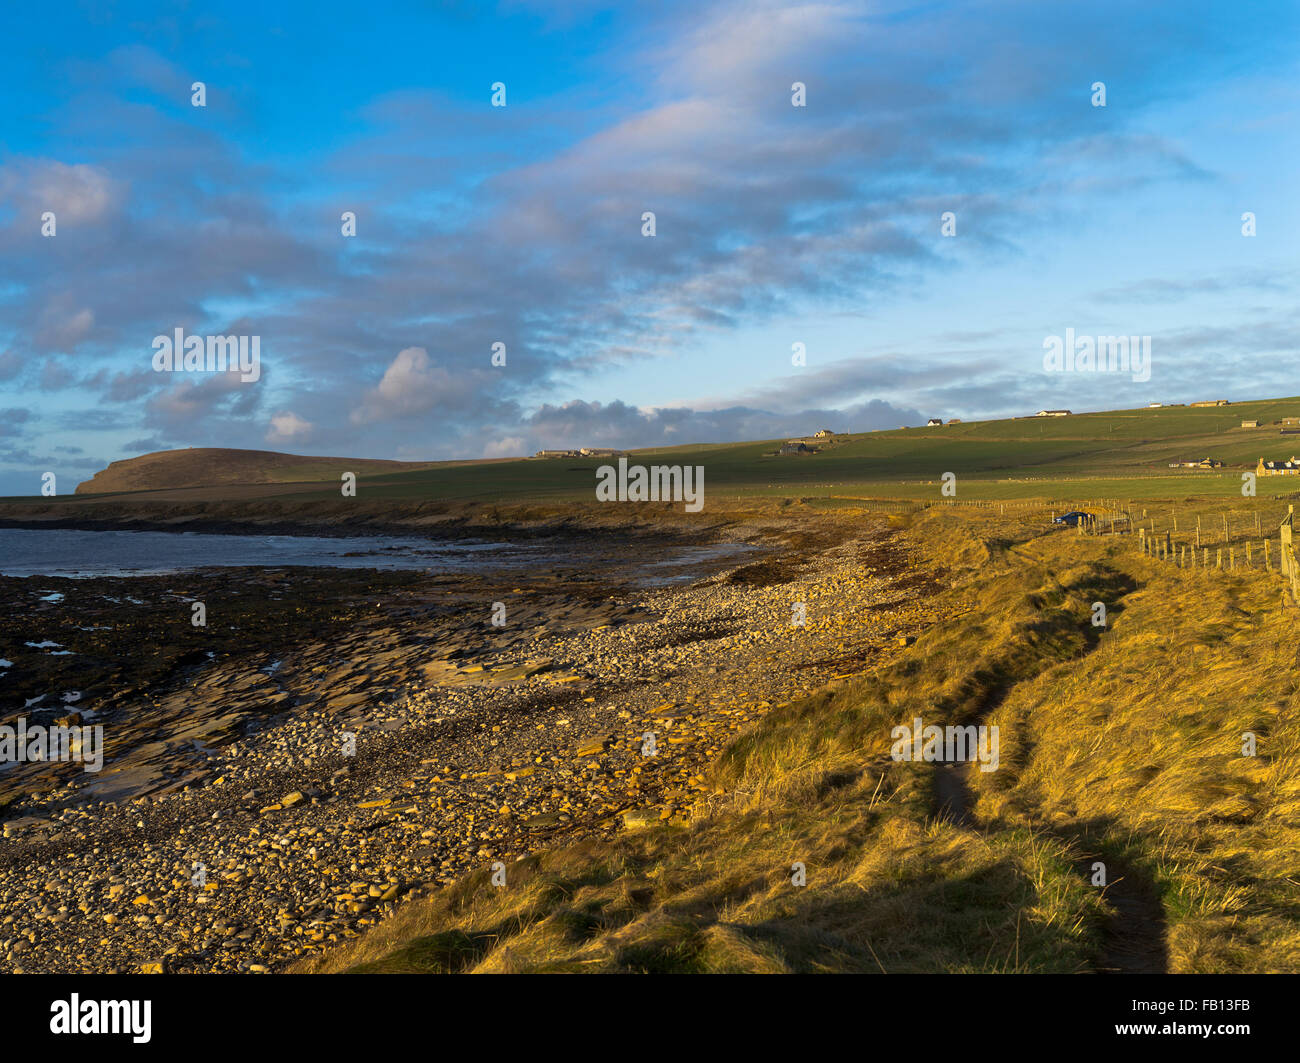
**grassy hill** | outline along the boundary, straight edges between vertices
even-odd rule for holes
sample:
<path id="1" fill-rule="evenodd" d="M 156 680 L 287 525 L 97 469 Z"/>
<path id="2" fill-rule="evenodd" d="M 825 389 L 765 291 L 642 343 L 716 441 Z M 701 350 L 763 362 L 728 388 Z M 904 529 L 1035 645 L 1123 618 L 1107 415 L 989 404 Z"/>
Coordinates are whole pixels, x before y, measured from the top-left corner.
<path id="1" fill-rule="evenodd" d="M 1300 398 L 1240 403 L 1225 407 L 1121 410 L 1053 418 L 1022 418 L 842 435 L 817 454 L 777 456 L 780 440 L 657 448 L 632 452 L 635 462 L 704 465 L 706 490 L 731 495 L 839 494 L 923 499 L 936 497 L 945 471 L 958 477 L 958 497 L 972 499 L 1107 497 L 1140 499 L 1239 495 L 1241 470 L 1254 469 L 1258 458 L 1287 458 L 1300 451 L 1300 436 L 1280 436 L 1275 421 L 1300 414 Z M 78 488 L 78 494 L 204 488 L 203 498 L 237 497 L 241 486 L 279 484 L 294 498 L 337 498 L 341 471 L 356 472 L 365 498 L 516 501 L 592 498 L 597 468 L 611 459 L 501 459 L 485 461 L 412 463 L 339 458 L 315 458 L 266 452 L 196 448 L 148 455 L 114 464 Z M 1218 471 L 1170 470 L 1169 463 L 1209 456 L 1226 464 Z M 1262 481 L 1260 495 L 1289 492 L 1293 480 Z M 1242 429 L 1242 420 L 1262 420 L 1262 429 Z"/>
<path id="2" fill-rule="evenodd" d="M 391 460 L 302 456 L 269 451 L 222 448 L 188 448 L 183 450 L 161 451 L 115 462 L 76 487 L 76 494 L 96 494 L 242 485 L 318 483 L 338 481 L 343 471 L 350 471 L 360 476 L 377 476 L 465 463 L 453 462 L 407 462 Z"/>

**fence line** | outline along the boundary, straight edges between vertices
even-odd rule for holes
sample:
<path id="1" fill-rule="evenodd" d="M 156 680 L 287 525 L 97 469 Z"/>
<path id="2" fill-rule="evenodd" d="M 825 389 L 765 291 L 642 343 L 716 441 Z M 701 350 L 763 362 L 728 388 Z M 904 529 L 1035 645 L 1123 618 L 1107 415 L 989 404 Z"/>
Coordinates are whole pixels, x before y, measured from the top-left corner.
<path id="1" fill-rule="evenodd" d="M 1176 526 L 1165 530 L 1162 537 L 1154 531 L 1154 522 L 1137 528 L 1137 549 L 1148 557 L 1185 569 L 1190 568 L 1236 572 L 1238 558 L 1237 545 L 1232 542 L 1229 523 L 1225 516 L 1223 525 L 1224 541 L 1213 548 L 1202 543 L 1199 518 L 1192 543 L 1175 543 L 1172 537 Z M 1292 604 L 1300 606 L 1300 559 L 1297 555 L 1293 538 L 1294 505 L 1289 505 L 1287 516 L 1280 522 L 1277 543 L 1278 569 L 1290 591 Z M 1261 558 L 1264 572 L 1272 572 L 1272 540 L 1263 537 Z M 1256 572 L 1252 540 L 1247 540 L 1243 545 L 1243 568 Z"/>

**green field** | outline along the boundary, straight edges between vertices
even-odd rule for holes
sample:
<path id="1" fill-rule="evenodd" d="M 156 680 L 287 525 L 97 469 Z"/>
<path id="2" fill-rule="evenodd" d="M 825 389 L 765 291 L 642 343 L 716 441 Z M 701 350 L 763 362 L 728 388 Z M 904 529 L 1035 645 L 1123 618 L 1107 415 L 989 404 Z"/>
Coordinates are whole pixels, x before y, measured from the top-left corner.
<path id="1" fill-rule="evenodd" d="M 1300 452 L 1300 436 L 1281 436 L 1272 422 L 1300 414 L 1299 398 L 1234 404 L 1229 407 L 1140 409 L 1075 415 L 1063 418 L 1023 418 L 837 436 L 836 444 L 813 455 L 774 455 L 782 440 L 655 449 L 633 452 L 633 462 L 703 465 L 706 491 L 738 496 L 807 494 L 927 499 L 939 497 L 943 472 L 957 475 L 957 498 L 993 500 L 1023 498 L 1104 497 L 1137 499 L 1240 496 L 1242 471 L 1254 469 L 1259 458 L 1280 459 Z M 598 468 L 612 459 L 535 459 L 485 466 L 462 466 L 364 478 L 366 496 L 456 498 L 485 500 L 591 498 Z M 1281 477 L 1259 481 L 1260 497 L 1300 490 L 1300 482 Z M 1221 470 L 1172 470 L 1168 463 L 1210 457 L 1226 463 Z M 1263 421 L 1260 429 L 1241 429 L 1241 420 Z"/>
<path id="2" fill-rule="evenodd" d="M 1300 398 L 1239 403 L 1215 408 L 1180 407 L 1087 413 L 1060 418 L 1021 418 L 842 435 L 816 454 L 777 456 L 781 440 L 685 446 L 632 451 L 632 463 L 704 466 L 705 496 L 940 499 L 943 474 L 954 473 L 958 500 L 1240 498 L 1242 472 L 1255 469 L 1258 458 L 1285 459 L 1300 451 L 1300 436 L 1281 436 L 1276 421 L 1300 414 Z M 253 482 L 283 484 L 284 492 L 259 490 L 258 498 L 336 499 L 342 470 L 359 474 L 359 496 L 368 499 L 517 502 L 555 502 L 593 499 L 597 469 L 612 458 L 551 458 L 464 464 L 434 463 L 396 470 L 361 459 L 293 459 L 285 456 L 273 474 Z M 177 467 L 169 480 L 164 460 L 156 490 L 76 496 L 80 499 L 151 499 L 162 491 L 195 486 L 189 451 L 175 451 Z M 1300 478 L 1260 478 L 1258 497 L 1284 497 L 1300 488 Z M 1208 457 L 1225 463 L 1219 470 L 1170 470 L 1169 463 Z M 203 500 L 240 496 L 237 488 L 214 484 Z M 1265 426 L 1257 429 L 1240 428 L 1242 420 L 1257 420 Z"/>

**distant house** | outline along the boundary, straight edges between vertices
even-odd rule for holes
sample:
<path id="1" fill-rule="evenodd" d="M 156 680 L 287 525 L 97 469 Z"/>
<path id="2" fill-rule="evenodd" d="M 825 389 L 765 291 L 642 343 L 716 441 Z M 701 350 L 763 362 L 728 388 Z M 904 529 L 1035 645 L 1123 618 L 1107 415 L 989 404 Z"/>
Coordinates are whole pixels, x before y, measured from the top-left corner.
<path id="1" fill-rule="evenodd" d="M 1283 417 L 1280 422 L 1283 427 L 1300 427 L 1300 417 Z"/>
<path id="2" fill-rule="evenodd" d="M 1071 415 L 1071 410 L 1041 410 L 1036 413 L 1036 417 L 1062 417 Z"/>
<path id="3" fill-rule="evenodd" d="M 1199 460 L 1174 462 L 1169 464 L 1169 468 L 1202 469 L 1213 469 L 1223 467 L 1223 462 L 1207 457 Z"/>
<path id="4" fill-rule="evenodd" d="M 1256 471 L 1257 476 L 1274 475 L 1300 475 L 1300 459 L 1294 456 L 1288 461 L 1266 461 L 1260 457 Z"/>
<path id="5" fill-rule="evenodd" d="M 539 450 L 534 456 L 538 458 L 556 458 L 575 457 L 579 456 L 579 452 L 574 450 Z"/>
<path id="6" fill-rule="evenodd" d="M 950 425 L 957 424 L 961 424 L 961 419 L 957 418 L 953 418 L 946 422 Z"/>
<path id="7" fill-rule="evenodd" d="M 1157 402 L 1152 402 L 1147 405 L 1147 408 L 1162 408 L 1164 403 Z"/>
<path id="8" fill-rule="evenodd" d="M 579 452 L 581 456 L 588 457 L 618 457 L 625 456 L 626 452 L 615 449 L 605 448 L 592 448 L 582 447 Z"/>
<path id="9" fill-rule="evenodd" d="M 1229 400 L 1207 400 L 1192 402 L 1190 406 L 1196 408 L 1215 407 L 1226 406 L 1230 405 Z"/>
<path id="10" fill-rule="evenodd" d="M 927 423 L 927 427 L 941 427 L 943 423 L 942 419 L 936 418 L 930 418 Z"/>
<path id="11" fill-rule="evenodd" d="M 810 449 L 803 441 L 791 440 L 783 444 L 778 453 L 782 455 L 792 454 L 809 453 Z"/>
<path id="12" fill-rule="evenodd" d="M 829 438 L 835 435 L 834 431 L 827 429 L 821 429 L 815 433 L 815 438 L 820 438 L 822 439 Z"/>
<path id="13" fill-rule="evenodd" d="M 1244 420 L 1240 423 L 1242 428 L 1249 428 L 1253 429 L 1261 427 L 1261 420 Z"/>

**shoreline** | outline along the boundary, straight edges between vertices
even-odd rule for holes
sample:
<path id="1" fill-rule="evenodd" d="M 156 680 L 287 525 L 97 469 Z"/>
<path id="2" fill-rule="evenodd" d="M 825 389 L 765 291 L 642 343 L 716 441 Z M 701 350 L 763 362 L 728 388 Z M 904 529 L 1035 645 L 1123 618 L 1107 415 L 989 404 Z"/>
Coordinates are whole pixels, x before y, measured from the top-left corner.
<path id="1" fill-rule="evenodd" d="M 707 766 L 734 735 L 766 711 L 888 656 L 896 633 L 922 624 L 924 608 L 915 586 L 890 590 L 907 563 L 881 521 L 840 525 L 809 552 L 787 549 L 679 586 L 646 589 L 584 570 L 581 560 L 535 572 L 411 579 L 411 574 L 331 570 L 312 579 L 271 569 L 209 578 L 198 590 L 236 626 L 221 645 L 203 636 L 186 647 L 176 589 L 195 574 L 131 580 L 141 604 L 121 613 L 140 625 L 138 641 L 167 615 L 178 630 L 153 634 L 166 661 L 141 653 L 144 682 L 109 691 L 95 720 L 105 725 L 110 762 L 94 780 L 70 770 L 14 798 L 15 772 L 7 772 L 0 896 L 16 919 L 0 932 L 0 955 L 9 971 L 272 970 L 354 937 L 391 912 L 402 897 L 421 895 L 490 859 L 510 860 L 561 841 L 612 834 L 645 818 L 689 823 L 694 802 L 709 801 Z M 791 600 L 806 602 L 808 624 L 791 637 Z M 493 601 L 506 604 L 509 623 L 495 629 L 488 619 Z M 657 735 L 657 754 L 644 756 L 646 733 Z M 343 734 L 356 735 L 354 755 L 343 754 Z M 97 625 L 79 606 L 77 621 Z"/>
<path id="2" fill-rule="evenodd" d="M 599 503 L 491 503 L 419 501 L 275 500 L 262 501 L 240 500 L 212 501 L 195 504 L 155 501 L 81 501 L 70 498 L 61 502 L 0 502 L 0 529 L 128 530 L 246 535 L 305 535 L 331 537 L 382 535 L 444 539 L 468 538 L 511 539 L 598 537 L 624 542 L 628 537 L 694 542 L 715 539 L 745 523 L 751 512 L 763 523 L 772 523 L 764 507 L 723 505 L 721 520 L 710 513 L 686 514 L 674 503 L 641 503 L 612 506 Z"/>
<path id="3" fill-rule="evenodd" d="M 78 580 L 216 574 L 228 571 L 271 569 L 308 572 L 336 569 L 383 572 L 404 571 L 419 575 L 517 571 L 581 555 L 594 573 L 626 568 L 642 583 L 684 578 L 701 565 L 741 564 L 772 548 L 767 543 L 727 540 L 705 542 L 658 538 L 638 541 L 637 557 L 629 560 L 624 549 L 608 540 L 565 536 L 523 539 L 453 539 L 412 536 L 328 536 L 225 535 L 202 532 L 156 532 L 139 529 L 0 529 L 0 579 Z M 679 568 L 689 574 L 685 577 L 670 575 Z"/>

